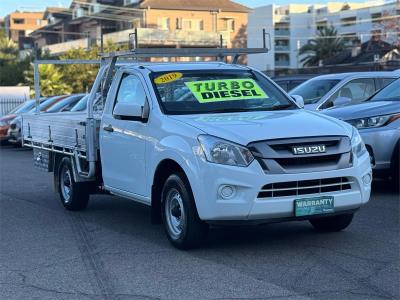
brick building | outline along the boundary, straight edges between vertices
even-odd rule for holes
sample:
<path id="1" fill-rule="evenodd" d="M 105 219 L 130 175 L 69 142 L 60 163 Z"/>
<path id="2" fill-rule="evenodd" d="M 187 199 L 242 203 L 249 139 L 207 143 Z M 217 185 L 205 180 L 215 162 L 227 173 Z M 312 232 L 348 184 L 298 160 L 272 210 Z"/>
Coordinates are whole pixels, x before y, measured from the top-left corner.
<path id="1" fill-rule="evenodd" d="M 19 45 L 20 50 L 24 50 L 28 49 L 32 47 L 32 40 L 29 36 L 30 33 L 39 28 L 45 25 L 47 21 L 43 19 L 43 12 L 22 12 L 16 11 L 6 16 L 4 20 L 4 25 L 7 36 L 12 40 Z"/>
<path id="2" fill-rule="evenodd" d="M 45 13 L 44 17 L 48 24 L 44 29 L 38 30 L 31 34 L 38 46 L 49 51 L 56 56 L 72 48 L 89 46 L 99 42 L 101 35 L 105 41 L 109 40 L 115 43 L 123 44 L 128 42 L 129 34 L 137 27 L 139 46 L 144 47 L 216 47 L 220 45 L 220 36 L 222 36 L 224 47 L 245 47 L 247 39 L 247 24 L 248 8 L 229 0 L 141 0 L 81 0 L 72 2 L 68 12 Z M 51 36 L 51 31 L 56 33 Z"/>

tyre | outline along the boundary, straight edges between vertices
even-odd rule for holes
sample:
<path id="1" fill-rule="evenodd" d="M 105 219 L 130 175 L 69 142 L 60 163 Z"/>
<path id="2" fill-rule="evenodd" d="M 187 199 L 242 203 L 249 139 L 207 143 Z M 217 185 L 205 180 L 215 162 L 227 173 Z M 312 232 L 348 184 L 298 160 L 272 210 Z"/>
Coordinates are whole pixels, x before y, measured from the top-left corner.
<path id="1" fill-rule="evenodd" d="M 208 225 L 199 218 L 195 204 L 194 199 L 189 183 L 184 174 L 174 174 L 169 176 L 164 185 L 162 190 L 161 199 L 162 202 L 161 209 L 162 218 L 165 231 L 170 242 L 178 249 L 188 249 L 198 247 L 204 239 L 208 228 Z"/>
<path id="2" fill-rule="evenodd" d="M 69 210 L 75 211 L 84 209 L 87 207 L 90 194 L 86 183 L 79 183 L 75 182 L 73 175 L 73 171 L 71 162 L 69 158 L 64 157 L 60 163 L 58 174 L 58 181 L 59 195 L 62 203 L 65 208 Z"/>
<path id="3" fill-rule="evenodd" d="M 399 142 L 396 147 L 394 151 L 392 160 L 391 165 L 391 175 L 393 182 L 393 188 L 396 190 L 394 191 L 399 191 L 400 189 L 400 146 L 400 142 Z"/>
<path id="4" fill-rule="evenodd" d="M 342 214 L 344 215 L 339 215 L 335 216 L 318 218 L 312 219 L 309 220 L 313 227 L 317 230 L 323 232 L 335 232 L 343 230 L 349 226 L 351 224 L 354 214 Z"/>

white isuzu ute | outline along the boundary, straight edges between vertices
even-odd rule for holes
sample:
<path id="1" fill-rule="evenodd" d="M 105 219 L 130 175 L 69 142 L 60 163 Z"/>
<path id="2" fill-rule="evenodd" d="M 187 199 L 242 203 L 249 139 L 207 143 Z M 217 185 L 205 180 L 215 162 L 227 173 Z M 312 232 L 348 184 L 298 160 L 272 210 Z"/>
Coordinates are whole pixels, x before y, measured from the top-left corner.
<path id="1" fill-rule="evenodd" d="M 177 248 L 190 248 L 200 244 L 210 225 L 247 222 L 262 223 L 296 220 L 309 220 L 316 229 L 322 231 L 340 231 L 351 223 L 354 212 L 369 201 L 372 176 L 369 156 L 357 130 L 346 123 L 320 114 L 304 110 L 301 98 L 292 98 L 262 73 L 248 67 L 218 62 L 196 63 L 123 63 L 116 65 L 118 55 L 113 55 L 102 65 L 90 95 L 88 113 L 63 113 L 27 115 L 23 117 L 23 144 L 34 148 L 34 164 L 54 173 L 55 185 L 65 209 L 78 210 L 86 208 L 90 194 L 106 192 L 150 205 L 153 221 L 162 220 L 168 238 Z M 93 111 L 93 104 L 104 96 L 104 109 L 99 112 Z"/>

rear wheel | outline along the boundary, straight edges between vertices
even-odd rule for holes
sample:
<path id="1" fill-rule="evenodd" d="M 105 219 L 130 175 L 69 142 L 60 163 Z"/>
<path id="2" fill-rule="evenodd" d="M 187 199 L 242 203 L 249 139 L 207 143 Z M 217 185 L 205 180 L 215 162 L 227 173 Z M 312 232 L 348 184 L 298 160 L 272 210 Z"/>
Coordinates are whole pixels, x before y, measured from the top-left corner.
<path id="1" fill-rule="evenodd" d="M 318 218 L 312 219 L 309 220 L 313 227 L 317 230 L 323 232 L 335 232 L 343 230 L 349 226 L 351 224 L 354 214 L 342 214 L 344 215 L 339 215 L 335 216 Z"/>
<path id="2" fill-rule="evenodd" d="M 75 211 L 84 209 L 87 207 L 89 198 L 89 190 L 86 183 L 79 183 L 75 182 L 73 175 L 73 171 L 71 162 L 69 158 L 65 157 L 61 161 L 59 169 L 58 177 L 59 183 L 58 181 L 59 192 L 60 198 L 63 205 L 66 209 Z"/>
<path id="3" fill-rule="evenodd" d="M 200 220 L 195 205 L 193 196 L 188 182 L 186 178 L 183 174 L 174 174 L 169 176 L 164 185 L 161 196 L 162 202 L 162 217 L 165 231 L 170 242 L 176 247 L 180 249 L 187 249 L 199 246 L 204 239 L 208 227 L 206 223 Z"/>

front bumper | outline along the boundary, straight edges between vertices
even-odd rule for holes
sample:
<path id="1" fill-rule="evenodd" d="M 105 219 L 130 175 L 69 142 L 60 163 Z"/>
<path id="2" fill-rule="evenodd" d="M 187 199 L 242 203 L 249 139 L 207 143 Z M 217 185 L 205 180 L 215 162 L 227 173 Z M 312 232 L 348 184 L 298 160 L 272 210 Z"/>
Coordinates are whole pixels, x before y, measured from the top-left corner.
<path id="1" fill-rule="evenodd" d="M 342 213 L 358 209 L 369 201 L 371 189 L 370 183 L 364 184 L 363 177 L 372 174 L 369 156 L 366 152 L 362 157 L 354 159 L 353 167 L 349 168 L 329 171 L 307 173 L 285 174 L 266 174 L 257 161 L 253 161 L 250 166 L 243 168 L 212 164 L 199 159 L 199 177 L 191 185 L 200 219 L 207 221 L 261 220 L 270 221 L 282 219 L 295 219 L 294 204 L 294 199 L 327 195 L 334 196 L 334 203 L 335 213 Z M 290 182 L 338 177 L 345 177 L 352 180 L 351 190 L 293 196 L 266 198 L 258 198 L 259 193 L 264 185 L 272 183 Z M 228 199 L 222 197 L 220 189 L 224 186 L 234 186 L 234 195 Z"/>
<path id="2" fill-rule="evenodd" d="M 11 143 L 16 143 L 14 144 L 21 143 L 22 139 L 20 128 L 16 127 L 18 128 L 13 129 L 9 128 L 8 131 L 7 135 L 8 137 L 8 141 Z"/>
<path id="3" fill-rule="evenodd" d="M 358 130 L 372 158 L 371 160 L 373 169 L 376 170 L 383 170 L 390 169 L 391 165 L 391 161 L 396 145 L 400 139 L 400 128 L 394 128 L 387 126 L 382 127 Z"/>

